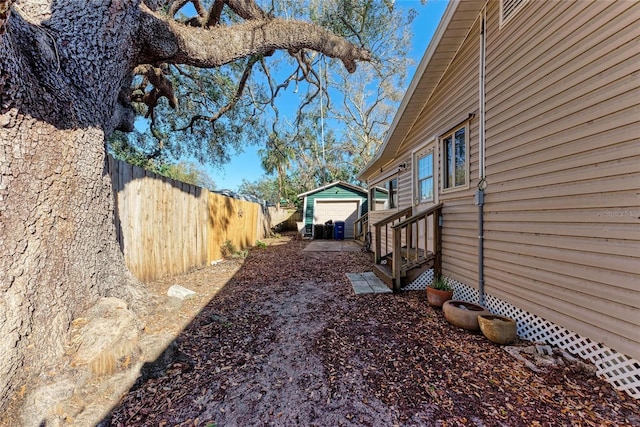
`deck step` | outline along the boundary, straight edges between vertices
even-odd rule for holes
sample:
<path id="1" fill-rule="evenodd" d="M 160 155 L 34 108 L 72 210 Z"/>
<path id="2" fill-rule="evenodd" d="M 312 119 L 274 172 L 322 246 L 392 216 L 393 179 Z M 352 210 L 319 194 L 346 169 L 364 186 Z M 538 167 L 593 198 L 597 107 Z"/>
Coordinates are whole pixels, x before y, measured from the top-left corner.
<path id="1" fill-rule="evenodd" d="M 393 289 L 393 280 L 391 266 L 387 264 L 374 264 L 373 267 L 373 271 L 376 276 L 381 279 L 383 283 L 384 283 L 391 289 Z"/>
<path id="2" fill-rule="evenodd" d="M 434 266 L 434 253 L 428 252 L 426 258 L 424 256 L 417 260 L 407 264 L 403 268 L 401 272 L 401 288 L 412 282 L 423 273 Z M 390 289 L 394 289 L 394 280 L 392 272 L 392 256 L 387 256 L 384 264 L 375 264 L 373 267 L 373 271 Z"/>

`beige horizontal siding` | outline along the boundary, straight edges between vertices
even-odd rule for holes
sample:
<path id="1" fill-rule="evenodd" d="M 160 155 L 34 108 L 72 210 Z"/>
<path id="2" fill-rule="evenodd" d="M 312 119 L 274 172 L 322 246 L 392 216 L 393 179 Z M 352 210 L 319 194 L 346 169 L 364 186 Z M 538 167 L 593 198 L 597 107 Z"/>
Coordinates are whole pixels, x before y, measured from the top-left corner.
<path id="1" fill-rule="evenodd" d="M 485 219 L 490 222 L 530 223 L 534 222 L 544 224 L 550 224 L 566 222 L 568 217 L 567 210 L 523 210 L 518 204 L 512 205 L 513 209 L 509 210 L 505 202 L 500 209 L 492 210 L 496 207 L 495 203 L 491 205 L 492 211 L 485 213 Z M 629 211 L 629 214 L 615 212 L 611 210 L 607 211 L 596 207 L 591 208 L 575 209 L 569 212 L 571 224 L 595 223 L 608 224 L 637 224 L 637 219 L 632 216 L 633 210 Z M 636 207 L 636 211 L 640 212 L 640 207 Z M 635 193 L 630 193 L 630 196 Z"/>
<path id="2" fill-rule="evenodd" d="M 524 289 L 535 289 L 539 286 L 547 291 L 548 286 L 563 292 L 579 292 L 592 297 L 614 302 L 626 307 L 627 312 L 638 301 L 634 296 L 634 289 L 618 286 L 611 286 L 606 294 L 602 296 L 602 285 L 597 282 L 598 278 L 604 277 L 602 270 L 595 265 L 586 265 L 563 274 L 557 272 L 563 261 L 554 259 L 538 259 L 532 260 L 525 255 L 508 252 L 493 251 L 501 256 L 486 257 L 486 266 L 493 269 L 496 280 L 494 287 L 506 291 L 510 290 L 509 282 L 506 277 L 519 277 L 519 285 Z M 606 272 L 606 279 L 601 283 L 623 283 L 629 279 L 630 273 L 616 272 Z M 554 285 L 561 280 L 567 285 L 560 287 Z M 600 304 L 597 311 L 606 310 L 606 305 Z M 616 311 L 613 316 L 620 316 Z"/>
<path id="3" fill-rule="evenodd" d="M 521 191 L 520 198 L 517 192 L 507 192 L 501 193 L 496 189 L 487 190 L 494 192 L 487 195 L 486 200 L 496 204 L 491 205 L 491 210 L 505 210 L 530 211 L 556 209 L 571 209 L 571 215 L 578 209 L 600 208 L 602 209 L 597 218 L 607 217 L 611 216 L 613 212 L 629 208 L 632 213 L 634 208 L 638 206 L 638 197 L 637 186 L 633 187 L 634 178 L 638 174 L 624 176 L 617 180 L 606 179 L 607 183 L 615 182 L 625 185 L 621 190 L 615 186 L 612 191 L 593 192 L 588 189 L 600 182 L 597 180 L 587 181 L 575 184 L 575 193 L 570 192 L 567 184 L 557 184 L 548 188 L 546 193 L 540 190 Z M 634 219 L 634 215 L 623 215 L 632 219 L 637 225 L 637 219 Z M 625 191 L 627 186 L 631 188 Z"/>
<path id="4" fill-rule="evenodd" d="M 478 74 L 479 58 L 477 34 L 479 34 L 479 23 L 476 23 L 469 33 L 469 37 L 459 50 L 456 56 L 447 69 L 447 78 L 442 80 L 429 100 L 403 144 L 403 150 L 407 153 L 421 144 L 438 137 L 467 119 L 470 113 L 475 113 L 478 109 Z"/>
<path id="5" fill-rule="evenodd" d="M 587 151 L 600 147 L 607 147 L 611 141 L 635 141 L 638 123 L 628 121 L 630 117 L 640 116 L 640 107 L 633 106 L 630 108 L 616 111 L 612 113 L 608 111 L 602 116 L 574 127 L 557 132 L 544 135 L 538 135 L 534 143 L 530 140 L 523 141 L 519 139 L 506 139 L 502 138 L 499 140 L 506 144 L 510 141 L 510 145 L 501 150 L 495 147 L 488 147 L 489 163 L 498 173 L 505 169 L 513 169 L 510 162 L 516 162 L 521 157 L 551 149 L 558 150 L 548 159 L 554 159 L 556 155 L 565 156 L 575 154 L 571 150 Z M 601 123 L 606 123 L 607 128 L 602 129 Z M 562 154 L 561 150 L 568 151 Z M 584 144 L 586 139 L 589 144 Z"/>
<path id="6" fill-rule="evenodd" d="M 478 208 L 474 203 L 474 196 L 478 178 L 478 125 L 479 121 L 477 115 L 469 124 L 469 177 L 470 183 L 469 187 L 440 194 L 440 201 L 444 203 L 442 239 L 443 245 L 443 274 L 477 289 L 478 276 Z M 478 100 L 477 81 L 477 63 L 472 70 L 468 70 L 476 84 L 472 91 L 475 97 L 474 101 L 477 107 Z M 437 173 L 442 176 L 442 157 L 438 161 Z M 469 43 L 477 48 L 477 36 Z"/>
<path id="7" fill-rule="evenodd" d="M 487 191 L 485 209 L 485 266 L 486 292 L 634 357 L 640 358 L 640 288 L 640 142 L 640 84 L 638 39 L 640 28 L 637 24 L 640 8 L 637 2 L 585 2 L 530 2 L 503 29 L 499 29 L 497 5 L 489 2 L 487 54 Z"/>
<path id="8" fill-rule="evenodd" d="M 512 98 L 503 93 L 495 95 L 500 102 L 506 103 L 505 107 L 514 105 L 536 92 L 530 85 L 539 86 L 544 89 L 552 89 L 551 93 L 557 93 L 563 90 L 563 85 L 576 83 L 575 79 L 560 81 L 572 75 L 586 73 L 584 80 L 602 67 L 601 57 L 605 57 L 631 40 L 629 32 L 636 18 L 631 14 L 622 14 L 612 20 L 602 9 L 629 8 L 629 2 L 594 2 L 584 1 L 569 8 L 561 3 L 531 6 L 530 11 L 541 6 L 551 9 L 546 13 L 554 14 L 555 9 L 565 9 L 564 19 L 579 8 L 587 11 L 589 15 L 584 18 L 589 21 L 588 30 L 584 29 L 584 21 L 571 23 L 563 22 L 561 16 L 550 26 L 540 29 L 528 30 L 519 26 L 517 30 L 519 35 L 510 39 L 502 38 L 505 33 L 511 38 L 509 31 L 515 29 L 509 25 L 505 31 L 489 31 L 488 54 L 497 57 L 487 65 L 487 75 L 504 77 L 501 81 L 487 82 L 487 90 L 494 90 L 499 84 L 518 89 L 518 93 Z M 516 62 L 524 68 L 509 68 Z M 501 37 L 499 44 L 491 41 L 496 37 Z M 506 56 L 501 48 L 508 49 L 510 53 Z M 592 51 L 594 47 L 600 49 L 596 52 Z M 612 35 L 618 39 L 612 40 Z"/>
<path id="9" fill-rule="evenodd" d="M 580 325 L 589 332 L 579 332 L 584 336 L 591 337 L 594 341 L 605 343 L 612 348 L 633 356 L 637 348 L 633 338 L 637 333 L 637 324 L 633 321 L 636 317 L 637 309 L 631 306 L 626 306 L 624 312 L 620 306 L 606 301 L 599 297 L 592 298 L 594 307 L 600 307 L 600 311 L 590 311 L 591 315 L 585 318 L 583 313 L 584 309 L 584 298 L 578 298 L 575 291 L 569 291 L 564 288 L 544 283 L 532 282 L 529 276 L 519 277 L 506 271 L 513 270 L 516 266 L 504 266 L 500 269 L 496 269 L 500 275 L 492 279 L 494 285 L 491 290 L 492 295 L 506 301 L 526 301 L 528 311 L 575 331 L 570 325 Z M 616 313 L 624 313 L 626 319 L 617 319 L 611 316 L 612 311 Z M 556 282 L 563 281 L 563 276 L 554 275 Z M 575 302 L 567 305 L 567 299 Z M 528 275 L 536 272 L 524 272 Z"/>
<path id="10" fill-rule="evenodd" d="M 412 169 L 411 162 L 412 160 L 410 155 L 406 155 L 401 157 L 398 164 L 406 163 L 407 167 L 405 171 L 399 173 L 398 178 L 398 204 L 400 209 L 404 209 L 413 205 L 412 188 Z"/>
<path id="11" fill-rule="evenodd" d="M 570 212 L 566 214 L 563 222 L 551 222 L 533 221 L 516 223 L 508 220 L 510 217 L 502 218 L 503 222 L 495 220 L 496 216 L 486 216 L 487 225 L 485 230 L 508 231 L 517 231 L 532 234 L 534 239 L 537 235 L 545 235 L 556 236 L 563 238 L 572 236 L 577 237 L 584 237 L 588 239 L 592 239 L 595 243 L 600 239 L 608 239 L 615 244 L 621 247 L 634 246 L 625 239 L 632 239 L 631 242 L 636 242 L 638 237 L 638 228 L 631 224 L 613 224 L 602 222 L 600 224 L 588 223 L 572 223 Z M 540 217 L 545 216 L 546 212 L 542 211 L 538 211 Z M 630 256 L 637 255 L 632 252 Z M 588 240 L 583 243 L 587 244 Z"/>
<path id="12" fill-rule="evenodd" d="M 638 81 L 637 76 L 629 75 L 626 79 L 610 88 L 602 88 L 597 95 L 590 99 L 577 99 L 567 102 L 560 108 L 548 111 L 540 111 L 535 109 L 536 105 L 527 105 L 527 109 L 519 116 L 512 110 L 511 123 L 521 123 L 516 127 L 511 127 L 499 133 L 497 128 L 490 127 L 487 123 L 487 130 L 492 132 L 486 136 L 505 142 L 506 146 L 495 145 L 488 151 L 488 155 L 494 152 L 503 152 L 514 148 L 510 145 L 512 141 L 523 138 L 530 139 L 533 135 L 537 138 L 547 138 L 551 136 L 557 139 L 562 137 L 561 133 L 566 129 L 577 126 L 593 125 L 593 122 L 607 124 L 605 118 L 610 114 L 620 111 L 624 115 L 634 112 L 637 106 L 638 94 L 634 92 Z M 566 95 L 570 95 L 573 91 L 568 91 Z M 492 113 L 488 112 L 488 118 Z"/>

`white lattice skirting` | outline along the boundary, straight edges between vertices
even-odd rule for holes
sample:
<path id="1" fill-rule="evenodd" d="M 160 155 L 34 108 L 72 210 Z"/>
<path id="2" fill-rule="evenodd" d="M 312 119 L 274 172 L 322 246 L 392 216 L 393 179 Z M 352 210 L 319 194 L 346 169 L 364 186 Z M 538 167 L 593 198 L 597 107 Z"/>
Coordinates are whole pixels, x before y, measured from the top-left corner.
<path id="1" fill-rule="evenodd" d="M 535 342 L 542 342 L 562 348 L 570 353 L 590 362 L 596 366 L 598 375 L 603 378 L 617 389 L 625 392 L 635 399 L 640 399 L 640 361 L 634 359 L 564 328 L 489 295 L 485 295 L 485 307 L 493 313 L 513 318 L 517 321 L 517 333 L 520 338 Z M 460 282 L 451 280 L 451 284 L 454 289 L 454 299 L 478 303 L 479 291 Z M 433 282 L 434 274 L 432 269 L 425 272 L 413 282 L 403 289 L 407 290 L 423 290 Z"/>

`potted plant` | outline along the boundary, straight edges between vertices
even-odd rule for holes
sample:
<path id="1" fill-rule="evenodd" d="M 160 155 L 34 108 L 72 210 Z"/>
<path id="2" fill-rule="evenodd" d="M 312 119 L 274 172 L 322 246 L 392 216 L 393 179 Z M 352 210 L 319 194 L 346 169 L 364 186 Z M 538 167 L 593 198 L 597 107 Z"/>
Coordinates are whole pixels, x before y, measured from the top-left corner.
<path id="1" fill-rule="evenodd" d="M 445 276 L 439 276 L 433 281 L 432 285 L 426 288 L 427 298 L 429 305 L 436 307 L 441 307 L 446 301 L 451 299 L 453 295 L 453 289 L 449 282 L 449 278 Z"/>

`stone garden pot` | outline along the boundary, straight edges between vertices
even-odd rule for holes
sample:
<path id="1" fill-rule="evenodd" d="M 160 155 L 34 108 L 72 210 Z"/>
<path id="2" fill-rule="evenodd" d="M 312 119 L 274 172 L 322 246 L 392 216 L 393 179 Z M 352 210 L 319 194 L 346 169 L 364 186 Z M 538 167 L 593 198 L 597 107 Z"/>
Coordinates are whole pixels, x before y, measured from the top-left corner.
<path id="1" fill-rule="evenodd" d="M 489 314 L 487 315 L 478 315 L 478 321 L 480 329 L 485 337 L 491 341 L 497 344 L 503 345 L 512 343 L 516 338 L 517 324 L 515 320 L 504 316 Z"/>
<path id="2" fill-rule="evenodd" d="M 478 315 L 490 315 L 491 313 L 479 305 L 465 301 L 449 300 L 444 303 L 442 307 L 443 313 L 447 321 L 453 325 L 468 330 L 479 330 Z"/>
<path id="3" fill-rule="evenodd" d="M 453 295 L 453 291 L 447 291 L 436 289 L 427 286 L 426 290 L 427 296 L 427 300 L 430 306 L 437 307 L 441 307 L 447 301 L 451 299 Z"/>

